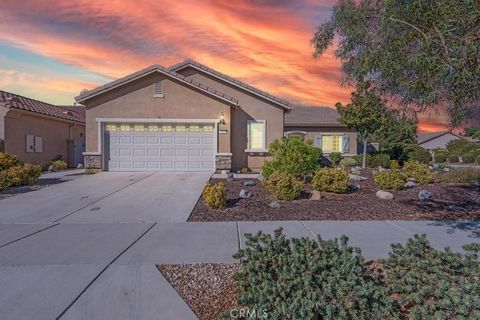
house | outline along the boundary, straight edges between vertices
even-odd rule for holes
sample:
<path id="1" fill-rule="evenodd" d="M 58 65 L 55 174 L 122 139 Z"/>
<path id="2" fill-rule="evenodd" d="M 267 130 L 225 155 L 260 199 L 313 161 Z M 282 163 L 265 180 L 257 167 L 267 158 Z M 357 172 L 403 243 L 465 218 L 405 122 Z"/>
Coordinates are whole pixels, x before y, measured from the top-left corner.
<path id="1" fill-rule="evenodd" d="M 297 136 L 306 139 L 312 140 L 315 146 L 321 148 L 324 155 L 328 155 L 333 152 L 340 152 L 345 156 L 352 156 L 357 154 L 357 132 L 349 129 L 345 126 L 339 123 L 340 114 L 335 109 L 327 107 L 300 107 L 298 106 L 285 115 L 284 128 L 284 133 L 285 137 Z"/>
<path id="2" fill-rule="evenodd" d="M 309 122 L 286 127 L 285 120 L 294 107 L 290 103 L 190 59 L 167 68 L 157 64 L 92 90 L 82 92 L 75 100 L 86 106 L 86 141 L 85 166 L 111 171 L 205 171 L 238 169 L 246 167 L 256 170 L 260 168 L 268 156 L 268 145 L 276 139 L 284 136 L 286 128 L 293 129 L 300 127 L 318 140 L 317 145 L 337 150 L 344 141 L 344 133 L 349 131 L 331 119 L 314 121 L 309 117 Z M 354 140 L 349 136 L 353 147 Z M 328 136 L 342 137 L 337 139 Z"/>
<path id="3" fill-rule="evenodd" d="M 464 139 L 464 137 L 453 133 L 449 131 L 444 131 L 440 132 L 425 132 L 417 133 L 417 143 L 425 149 L 430 150 L 441 149 L 445 149 L 448 143 L 453 140 Z"/>
<path id="4" fill-rule="evenodd" d="M 37 164 L 45 164 L 54 159 L 60 157 L 68 162 L 70 167 L 76 167 L 79 163 L 83 163 L 83 153 L 85 145 L 85 114 L 83 106 L 58 106 L 25 97 L 12 93 L 0 90 L 0 151 L 15 155 L 22 161 Z"/>

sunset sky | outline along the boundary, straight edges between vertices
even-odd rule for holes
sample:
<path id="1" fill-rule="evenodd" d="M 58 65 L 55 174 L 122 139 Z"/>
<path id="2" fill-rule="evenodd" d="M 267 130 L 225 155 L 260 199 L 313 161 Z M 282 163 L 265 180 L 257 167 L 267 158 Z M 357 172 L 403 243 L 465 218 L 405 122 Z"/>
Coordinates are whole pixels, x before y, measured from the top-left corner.
<path id="1" fill-rule="evenodd" d="M 216 1 L 180 0 L 87 0 L 65 1 L 30 0 L 2 0 L 0 7 L 0 89 L 57 104 L 73 104 L 73 99 L 83 88 L 90 89 L 153 64 L 169 66 L 185 59 L 190 58 L 299 105 L 316 105 L 333 107 L 336 102 L 348 102 L 351 88 L 342 88 L 339 83 L 341 77 L 339 62 L 333 56 L 333 49 L 316 61 L 312 57 L 311 38 L 317 25 L 329 17 L 333 1 L 295 0 L 249 0 L 243 1 L 221 0 Z M 431 131 L 443 130 L 447 122 L 446 115 L 421 115 L 421 129 Z"/>

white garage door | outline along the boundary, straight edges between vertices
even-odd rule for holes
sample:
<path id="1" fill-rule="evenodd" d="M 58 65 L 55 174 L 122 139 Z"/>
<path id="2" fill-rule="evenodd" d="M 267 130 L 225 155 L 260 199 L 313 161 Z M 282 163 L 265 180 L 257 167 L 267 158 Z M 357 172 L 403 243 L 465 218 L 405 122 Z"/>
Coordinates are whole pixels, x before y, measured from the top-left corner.
<path id="1" fill-rule="evenodd" d="M 214 171 L 214 164 L 215 144 L 213 124 L 105 124 L 105 154 L 109 157 L 108 166 L 108 171 Z"/>

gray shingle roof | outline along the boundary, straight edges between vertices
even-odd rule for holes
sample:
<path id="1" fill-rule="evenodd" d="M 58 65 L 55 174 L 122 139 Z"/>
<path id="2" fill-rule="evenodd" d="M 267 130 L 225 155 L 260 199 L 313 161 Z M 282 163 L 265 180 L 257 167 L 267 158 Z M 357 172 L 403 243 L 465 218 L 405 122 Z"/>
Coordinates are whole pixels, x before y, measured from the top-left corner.
<path id="1" fill-rule="evenodd" d="M 175 79 L 192 87 L 197 88 L 211 95 L 221 99 L 233 105 L 238 105 L 238 100 L 213 88 L 204 85 L 168 69 L 156 64 L 121 78 L 89 91 L 81 92 L 79 96 L 75 97 L 75 101 L 81 102 L 96 95 L 107 91 L 123 84 L 134 80 L 155 72 L 158 72 Z"/>
<path id="2" fill-rule="evenodd" d="M 339 121 L 340 116 L 336 109 L 328 107 L 311 106 L 309 107 L 304 106 L 300 107 L 297 106 L 292 110 L 288 113 L 285 114 L 285 126 L 344 126 Z"/>
<path id="3" fill-rule="evenodd" d="M 266 92 L 247 84 L 232 77 L 226 75 L 208 67 L 193 60 L 189 59 L 174 65 L 168 68 L 170 70 L 177 71 L 189 67 L 198 68 L 196 69 L 202 70 L 218 78 L 222 79 L 227 82 L 231 83 L 237 86 L 273 102 L 287 109 L 292 109 L 293 105 L 289 102 L 280 98 L 274 96 Z"/>
<path id="4" fill-rule="evenodd" d="M 85 123 L 85 108 L 82 106 L 58 106 L 12 93 L 0 90 L 0 104 L 6 107 L 35 113 L 43 115 L 76 122 Z"/>
<path id="5" fill-rule="evenodd" d="M 420 144 L 424 143 L 437 138 L 446 134 L 451 134 L 461 139 L 463 139 L 464 138 L 460 136 L 449 131 L 443 131 L 439 132 L 423 132 L 417 133 L 417 143 Z"/>

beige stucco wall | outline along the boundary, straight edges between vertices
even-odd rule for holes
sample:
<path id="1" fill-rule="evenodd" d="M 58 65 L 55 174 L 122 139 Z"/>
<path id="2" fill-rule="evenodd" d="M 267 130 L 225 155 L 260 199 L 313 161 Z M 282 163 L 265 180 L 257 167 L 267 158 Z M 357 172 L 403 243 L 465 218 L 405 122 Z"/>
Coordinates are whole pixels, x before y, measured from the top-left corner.
<path id="1" fill-rule="evenodd" d="M 266 157 L 258 154 L 251 156 L 244 151 L 247 149 L 247 120 L 266 120 L 266 148 L 274 140 L 283 136 L 284 109 L 242 89 L 222 81 L 194 68 L 189 67 L 178 71 L 181 74 L 201 83 L 214 88 L 224 93 L 235 97 L 239 102 L 239 108 L 232 110 L 231 139 L 232 159 L 232 167 L 234 170 L 244 167 L 248 167 L 252 169 L 257 169 L 261 167 Z"/>
<path id="2" fill-rule="evenodd" d="M 21 160 L 29 163 L 44 164 L 56 157 L 58 155 L 62 155 L 63 159 L 67 160 L 67 140 L 72 139 L 83 139 L 85 135 L 85 127 L 62 121 L 58 121 L 51 118 L 45 117 L 39 115 L 22 112 L 15 110 L 9 110 L 4 119 L 5 125 L 5 152 L 16 155 Z M 32 135 L 42 137 L 43 141 L 43 152 L 26 152 L 26 135 Z"/>
<path id="3" fill-rule="evenodd" d="M 230 141 L 231 107 L 228 103 L 210 96 L 198 90 L 159 74 L 152 74 L 115 89 L 86 101 L 86 127 L 87 133 L 86 152 L 98 152 L 98 128 L 96 118 L 150 118 L 173 119 L 218 119 L 223 111 L 227 126 L 220 125 L 218 129 L 228 129 L 227 134 L 218 134 L 218 153 L 230 153 Z M 163 98 L 154 97 L 154 81 L 162 80 L 164 94 Z"/>
<path id="4" fill-rule="evenodd" d="M 306 132 L 305 139 L 315 141 L 315 137 L 320 134 L 326 134 L 331 133 L 340 134 L 349 133 L 349 152 L 343 155 L 348 156 L 357 155 L 357 132 L 348 129 L 344 127 L 301 127 L 285 126 L 285 132 L 292 131 L 302 131 Z"/>

